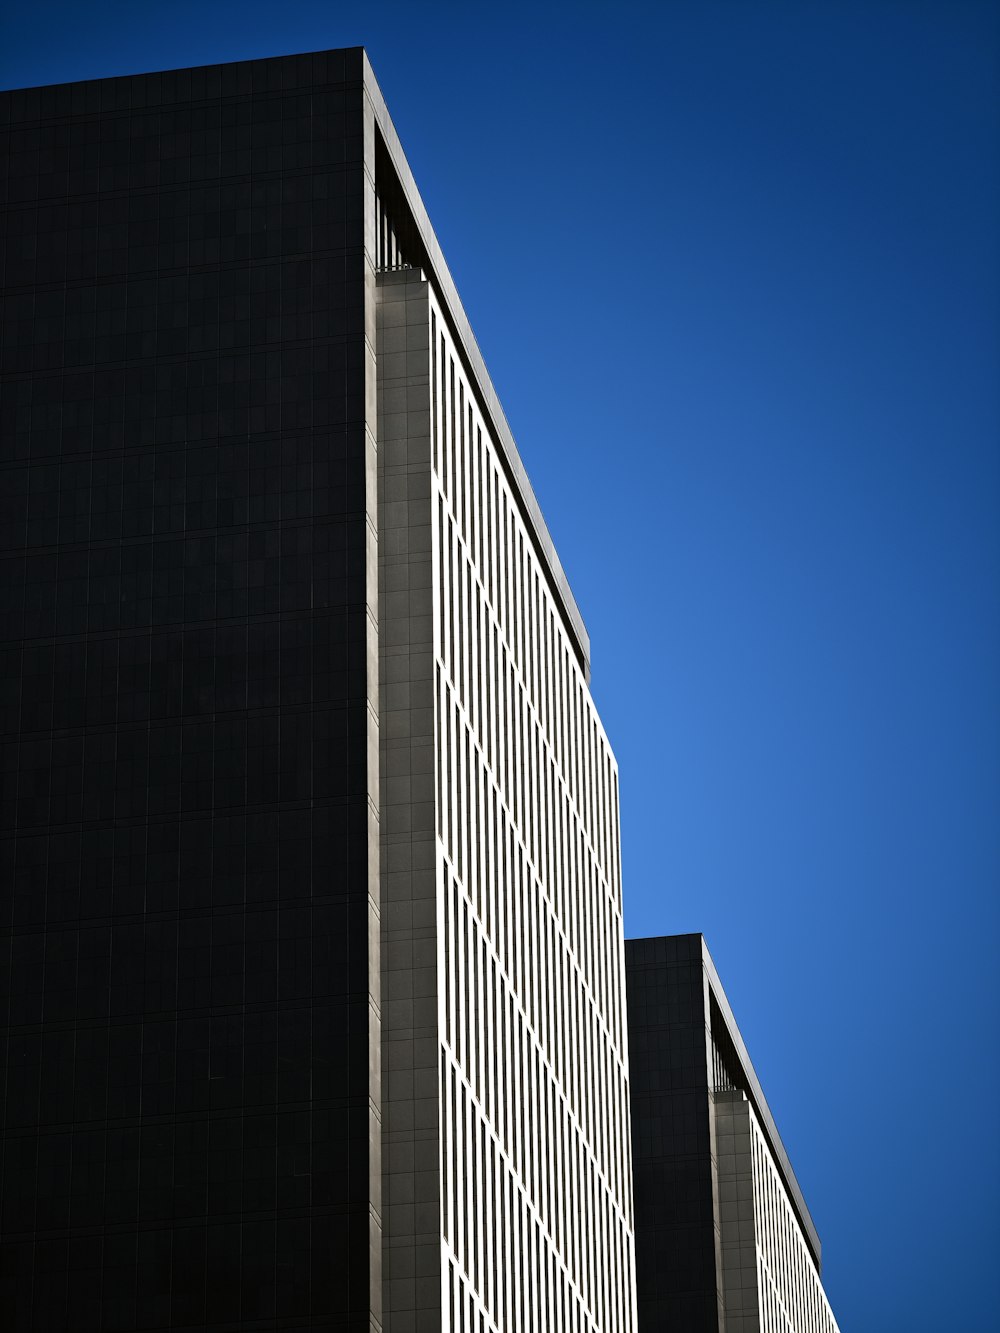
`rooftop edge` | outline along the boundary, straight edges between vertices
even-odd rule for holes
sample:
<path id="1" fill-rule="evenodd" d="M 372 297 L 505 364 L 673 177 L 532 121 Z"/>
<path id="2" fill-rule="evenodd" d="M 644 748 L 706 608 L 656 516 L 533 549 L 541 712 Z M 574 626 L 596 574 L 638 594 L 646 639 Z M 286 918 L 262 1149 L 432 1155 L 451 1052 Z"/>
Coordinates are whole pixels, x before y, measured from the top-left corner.
<path id="1" fill-rule="evenodd" d="M 504 460 L 548 575 L 548 581 L 573 638 L 586 681 L 590 682 L 590 639 L 467 316 L 408 163 L 366 49 L 362 45 L 180 67 L 83 78 L 59 83 L 0 89 L 0 123 L 28 122 L 66 115 L 112 113 L 172 102 L 207 100 L 259 92 L 280 93 L 293 87 L 286 70 L 288 63 L 311 62 L 314 83 L 335 74 L 348 83 L 359 79 L 372 104 L 376 124 L 426 252 L 434 283 L 462 349 L 502 451 Z M 136 85 L 163 77 L 198 75 L 162 101 L 147 101 L 147 90 Z"/>
<path id="2" fill-rule="evenodd" d="M 543 516 L 484 360 L 410 168 L 366 50 L 362 47 L 364 87 L 371 99 L 378 128 L 425 251 L 438 292 L 464 351 L 527 517 L 536 535 L 540 554 L 547 567 L 553 591 L 562 605 L 568 624 L 578 643 L 584 674 L 590 683 L 590 642 L 588 633 Z"/>
<path id="3" fill-rule="evenodd" d="M 822 1250 L 820 1239 L 775 1122 L 705 939 L 701 933 L 625 939 L 626 951 L 632 945 L 665 941 L 698 941 L 702 963 L 708 977 L 710 988 L 741 1066 L 755 1111 L 761 1121 L 816 1264 L 817 1273 L 821 1274 Z"/>

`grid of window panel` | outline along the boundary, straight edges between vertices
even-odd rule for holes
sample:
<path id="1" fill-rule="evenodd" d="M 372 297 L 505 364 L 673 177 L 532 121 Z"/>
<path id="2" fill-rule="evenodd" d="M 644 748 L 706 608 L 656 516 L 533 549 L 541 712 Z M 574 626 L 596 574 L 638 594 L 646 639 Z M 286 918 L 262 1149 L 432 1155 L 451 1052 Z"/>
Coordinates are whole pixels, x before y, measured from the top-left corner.
<path id="1" fill-rule="evenodd" d="M 838 1328 L 804 1238 L 753 1110 L 748 1105 L 748 1114 L 753 1171 L 757 1250 L 761 1333 L 838 1333 Z"/>
<path id="2" fill-rule="evenodd" d="M 715 1099 L 727 1332 L 732 1333 L 838 1333 L 838 1326 L 830 1308 L 818 1272 L 752 1104 L 741 1091 L 717 1091 Z"/>
<path id="3" fill-rule="evenodd" d="M 445 1328 L 513 1333 L 544 1328 L 586 1333 L 624 1333 L 635 1325 L 617 769 L 561 613 L 446 322 L 430 296 L 431 497 L 434 571 L 434 701 L 442 1023 L 440 1059 L 441 1217 L 445 1250 Z"/>

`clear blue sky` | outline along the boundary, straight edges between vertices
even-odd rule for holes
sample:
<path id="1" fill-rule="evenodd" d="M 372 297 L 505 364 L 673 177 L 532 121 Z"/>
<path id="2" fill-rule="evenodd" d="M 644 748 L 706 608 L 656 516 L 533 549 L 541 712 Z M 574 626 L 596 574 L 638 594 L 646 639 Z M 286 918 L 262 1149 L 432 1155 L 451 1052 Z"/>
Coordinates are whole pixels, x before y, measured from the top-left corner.
<path id="1" fill-rule="evenodd" d="M 845 1333 L 981 1333 L 999 1328 L 995 1284 L 998 1171 L 997 975 L 1000 775 L 1000 352 L 998 8 L 984 3 L 686 3 L 558 6 L 231 2 L 8 4 L 0 29 L 0 84 L 17 86 L 354 44 L 368 49 L 593 638 L 594 691 L 621 764 L 628 934 L 705 931 L 824 1242 L 826 1286 Z"/>

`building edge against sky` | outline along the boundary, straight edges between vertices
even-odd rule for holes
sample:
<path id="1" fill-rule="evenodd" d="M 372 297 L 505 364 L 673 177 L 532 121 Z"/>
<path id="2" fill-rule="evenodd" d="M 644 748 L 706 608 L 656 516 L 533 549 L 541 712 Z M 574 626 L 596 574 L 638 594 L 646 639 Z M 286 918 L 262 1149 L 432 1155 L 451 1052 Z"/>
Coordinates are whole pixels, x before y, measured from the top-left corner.
<path id="1" fill-rule="evenodd" d="M 274 1319 L 361 1329 L 632 1330 L 682 1307 L 690 1328 L 835 1330 L 819 1278 L 820 1243 L 702 937 L 623 943 L 618 768 L 588 691 L 590 642 L 368 61 L 358 48 L 0 94 L 0 132 L 8 136 L 2 377 L 7 542 L 0 559 L 9 732 L 0 839 L 11 969 L 0 1299 L 14 1327 L 265 1328 Z M 629 1115 L 629 1026 L 636 1095 Z"/>
<path id="2" fill-rule="evenodd" d="M 839 1333 L 822 1285 L 820 1240 L 703 936 L 694 934 L 626 940 L 639 1328 L 676 1328 L 694 1333 Z"/>
<path id="3" fill-rule="evenodd" d="M 344 1328 L 635 1328 L 617 769 L 588 691 L 589 641 L 364 52 L 354 49 L 2 93 L 0 129 L 8 137 L 3 362 L 11 552 L 2 563 L 13 733 L 2 827 L 13 979 L 9 1034 L 15 1052 L 5 1108 L 4 1300 L 14 1326 L 195 1327 L 334 1316 Z M 89 1156 L 102 1171 L 85 1207 L 73 1166 Z"/>
<path id="4" fill-rule="evenodd" d="M 376 178 L 380 511 L 382 600 L 383 927 L 383 1067 L 385 1078 L 386 1309 L 454 1328 L 635 1328 L 617 767 L 588 691 L 589 641 L 406 166 L 397 154 L 394 172 Z M 398 1210 L 395 1153 L 423 1164 L 429 1211 L 424 1224 L 410 1207 L 409 1182 Z M 411 1091 L 420 1083 L 438 1093 L 437 1134 L 422 1126 Z M 421 990 L 418 946 L 437 956 L 438 982 Z M 417 1023 L 412 1015 L 429 989 L 436 993 L 437 1020 Z M 437 1226 L 443 1229 L 447 1265 L 441 1274 Z M 433 873 L 422 849 L 436 847 Z M 396 152 L 390 124 L 384 143 Z"/>

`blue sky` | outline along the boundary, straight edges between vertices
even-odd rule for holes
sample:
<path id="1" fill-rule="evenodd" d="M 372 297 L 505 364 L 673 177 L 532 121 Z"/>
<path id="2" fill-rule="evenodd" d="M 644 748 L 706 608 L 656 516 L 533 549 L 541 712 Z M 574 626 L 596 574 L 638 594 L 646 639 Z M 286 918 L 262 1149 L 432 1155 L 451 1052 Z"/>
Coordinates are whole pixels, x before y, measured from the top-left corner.
<path id="1" fill-rule="evenodd" d="M 16 86 L 345 45 L 366 44 L 593 639 L 593 689 L 621 764 L 627 934 L 705 931 L 824 1243 L 826 1286 L 845 1333 L 984 1333 L 998 1327 L 991 1280 L 997 1249 L 997 974 L 1000 771 L 1000 111 L 997 98 L 998 8 L 984 3 L 689 3 L 505 6 L 174 2 L 9 6 L 0 22 L 0 84 Z"/>

